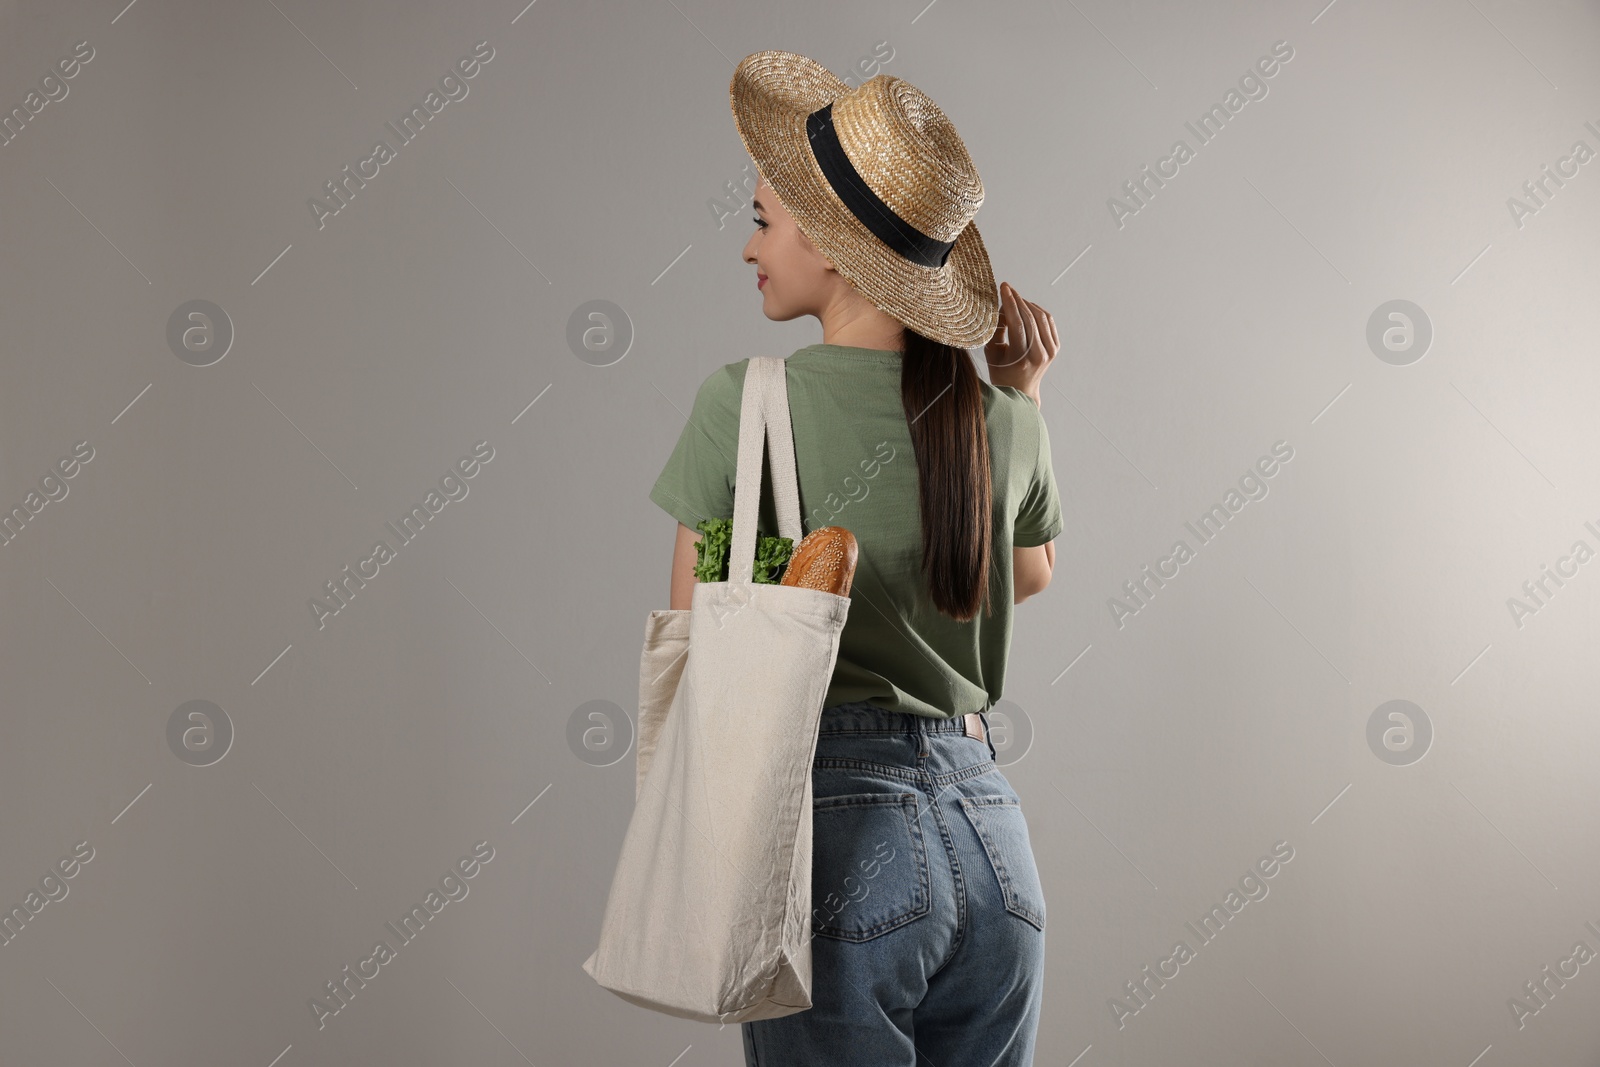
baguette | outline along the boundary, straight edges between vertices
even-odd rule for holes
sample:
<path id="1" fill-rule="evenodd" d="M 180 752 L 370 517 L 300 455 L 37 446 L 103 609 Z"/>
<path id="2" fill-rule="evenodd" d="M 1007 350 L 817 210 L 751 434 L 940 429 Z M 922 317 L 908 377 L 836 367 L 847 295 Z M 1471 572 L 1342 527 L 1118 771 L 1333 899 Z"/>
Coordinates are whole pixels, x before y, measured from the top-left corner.
<path id="1" fill-rule="evenodd" d="M 828 526 L 814 530 L 803 538 L 793 552 L 780 584 L 822 590 L 842 596 L 848 596 L 859 554 L 858 543 L 853 534 L 843 527 Z"/>

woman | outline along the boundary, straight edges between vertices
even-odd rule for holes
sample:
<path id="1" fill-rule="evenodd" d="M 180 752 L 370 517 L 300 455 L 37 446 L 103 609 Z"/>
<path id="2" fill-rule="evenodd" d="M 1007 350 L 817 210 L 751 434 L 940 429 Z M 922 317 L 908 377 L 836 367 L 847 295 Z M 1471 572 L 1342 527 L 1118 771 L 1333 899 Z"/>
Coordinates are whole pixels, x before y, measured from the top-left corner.
<path id="1" fill-rule="evenodd" d="M 860 545 L 850 608 L 824 705 L 813 767 L 812 1009 L 741 1025 L 748 1065 L 1002 1067 L 1031 1063 L 1042 997 L 1045 903 L 1019 798 L 997 766 L 985 713 L 1003 693 L 1013 606 L 1049 585 L 1062 518 L 1040 406 L 1042 377 L 1059 346 L 1052 316 L 1007 285 L 998 291 L 972 218 L 982 200 L 982 184 L 955 130 L 927 97 L 902 80 L 880 74 L 853 91 L 809 58 L 765 51 L 742 61 L 731 84 L 735 122 L 762 178 L 753 201 L 755 230 L 745 247 L 769 320 L 817 316 L 824 338 L 787 358 L 786 375 L 804 528 L 843 525 Z M 671 578 L 671 608 L 690 607 L 700 520 L 731 515 L 745 359 L 721 367 L 701 383 L 692 414 L 649 497 L 679 521 Z M 776 535 L 770 471 L 764 475 L 758 534 Z M 991 382 L 981 381 L 965 349 L 983 343 Z"/>

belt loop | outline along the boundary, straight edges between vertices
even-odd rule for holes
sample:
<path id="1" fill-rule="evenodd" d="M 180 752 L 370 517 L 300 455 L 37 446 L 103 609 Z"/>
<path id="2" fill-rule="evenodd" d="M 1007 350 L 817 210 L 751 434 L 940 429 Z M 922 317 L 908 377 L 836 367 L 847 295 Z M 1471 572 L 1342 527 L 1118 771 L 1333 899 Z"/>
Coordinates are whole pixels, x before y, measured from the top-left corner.
<path id="1" fill-rule="evenodd" d="M 914 747 L 914 751 L 919 759 L 929 756 L 931 752 L 926 731 L 927 721 L 924 716 L 908 712 L 903 712 L 907 726 L 908 738 Z"/>
<path id="2" fill-rule="evenodd" d="M 992 731 L 986 712 L 980 712 L 980 717 L 983 721 L 984 727 L 985 741 L 991 754 L 991 759 L 997 763 L 997 752 L 992 739 Z"/>

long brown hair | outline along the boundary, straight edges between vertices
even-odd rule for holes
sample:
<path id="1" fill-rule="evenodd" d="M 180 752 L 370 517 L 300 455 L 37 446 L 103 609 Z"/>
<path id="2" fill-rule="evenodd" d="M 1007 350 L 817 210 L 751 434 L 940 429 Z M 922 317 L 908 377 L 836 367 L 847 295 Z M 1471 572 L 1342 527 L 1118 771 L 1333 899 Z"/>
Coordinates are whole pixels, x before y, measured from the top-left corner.
<path id="1" fill-rule="evenodd" d="M 980 606 L 992 616 L 991 587 L 992 498 L 989 449 L 980 379 L 966 350 L 935 341 L 905 326 L 902 339 L 902 398 L 917 462 L 922 542 L 922 568 L 938 611 L 964 623 L 974 619 Z"/>

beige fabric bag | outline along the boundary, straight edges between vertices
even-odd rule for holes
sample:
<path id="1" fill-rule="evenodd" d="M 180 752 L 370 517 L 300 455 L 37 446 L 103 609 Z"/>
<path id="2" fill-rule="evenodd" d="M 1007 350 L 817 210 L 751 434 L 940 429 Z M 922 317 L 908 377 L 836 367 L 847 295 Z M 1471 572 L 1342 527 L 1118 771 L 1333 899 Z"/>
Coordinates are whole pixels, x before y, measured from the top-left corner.
<path id="1" fill-rule="evenodd" d="M 799 542 L 802 535 L 784 359 L 758 356 L 749 360 L 741 407 L 729 582 L 695 583 L 691 608 L 649 612 L 641 661 L 636 800 L 605 908 L 598 948 L 582 965 L 599 984 L 631 1002 L 671 1016 L 731 1024 L 783 1016 L 811 1008 L 812 760 L 850 598 L 825 591 L 752 582 L 761 479 L 763 430 L 769 447 L 779 534 Z"/>

